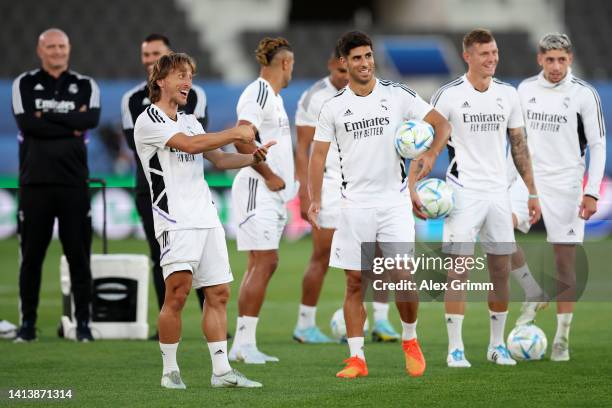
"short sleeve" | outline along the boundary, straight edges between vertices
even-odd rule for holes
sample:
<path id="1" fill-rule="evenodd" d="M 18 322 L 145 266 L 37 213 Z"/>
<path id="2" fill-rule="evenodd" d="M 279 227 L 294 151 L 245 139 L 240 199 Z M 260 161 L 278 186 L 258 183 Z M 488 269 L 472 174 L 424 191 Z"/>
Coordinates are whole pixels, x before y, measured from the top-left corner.
<path id="1" fill-rule="evenodd" d="M 256 82 L 247 87 L 240 98 L 237 107 L 237 116 L 239 121 L 242 120 L 250 122 L 252 124 L 258 129 L 260 128 L 264 120 L 264 112 L 267 100 L 271 97 L 270 92 L 267 85 L 260 81 L 256 81 Z"/>
<path id="2" fill-rule="evenodd" d="M 407 119 L 413 119 L 422 120 L 433 108 L 430 104 L 423 100 L 416 92 L 409 88 L 404 86 L 397 87 L 397 93 L 401 99 L 401 105 L 403 108 L 403 113 Z"/>
<path id="3" fill-rule="evenodd" d="M 331 142 L 335 135 L 335 123 L 333 113 L 331 108 L 327 102 L 322 108 L 319 115 L 314 136 L 314 141 Z"/>
<path id="4" fill-rule="evenodd" d="M 181 132 L 176 122 L 167 120 L 164 122 L 153 122 L 146 120 L 141 121 L 137 121 L 134 133 L 135 144 L 136 143 L 153 146 L 162 149 L 166 146 L 167 141 L 175 135 Z"/>
<path id="5" fill-rule="evenodd" d="M 305 126 L 316 127 L 317 121 L 317 116 L 312 114 L 311 109 L 308 109 L 312 107 L 312 98 L 308 98 L 308 90 L 301 95 L 301 96 L 298 102 L 295 118 L 295 126 Z M 305 103 L 310 102 L 308 105 Z"/>
<path id="6" fill-rule="evenodd" d="M 443 89 L 440 89 L 432 96 L 431 101 L 431 105 L 443 116 L 448 120 L 450 120 L 451 111 L 449 102 Z"/>
<path id="7" fill-rule="evenodd" d="M 511 109 L 508 121 L 508 128 L 511 129 L 520 128 L 525 126 L 520 100 L 518 93 L 515 88 L 511 88 L 511 92 L 509 94 L 509 100 Z"/>

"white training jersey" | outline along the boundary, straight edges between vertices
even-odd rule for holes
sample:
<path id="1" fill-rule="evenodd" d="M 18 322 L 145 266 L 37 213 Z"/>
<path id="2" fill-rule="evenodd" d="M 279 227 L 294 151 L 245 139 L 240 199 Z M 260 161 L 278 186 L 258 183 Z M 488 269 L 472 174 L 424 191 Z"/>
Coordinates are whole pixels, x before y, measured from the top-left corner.
<path id="1" fill-rule="evenodd" d="M 323 103 L 336 95 L 339 92 L 327 77 L 318 81 L 304 92 L 301 96 L 298 102 L 295 118 L 295 126 L 306 126 L 316 128 L 317 122 Z M 326 160 L 324 178 L 324 188 L 332 189 L 336 189 L 340 195 L 340 166 L 337 145 L 332 141 Z"/>
<path id="2" fill-rule="evenodd" d="M 551 83 L 544 78 L 543 73 L 527 79 L 521 83 L 518 89 L 525 119 L 529 145 L 536 181 L 542 180 L 562 187 L 571 184 L 582 183 L 585 167 L 585 150 L 588 144 L 590 152 L 588 182 L 584 193 L 598 198 L 600 185 L 605 170 L 606 142 L 605 125 L 599 95 L 590 85 L 568 73 L 565 78 L 557 84 Z"/>
<path id="3" fill-rule="evenodd" d="M 521 128 L 524 124 L 518 94 L 515 88 L 510 85 L 493 78 L 487 90 L 483 92 L 477 91 L 468 80 L 465 74 L 455 80 L 443 86 L 433 95 L 431 103 L 451 123 L 452 129 L 448 147 L 450 164 L 447 173 L 447 179 L 462 188 L 491 196 L 507 191 L 508 185 L 508 178 L 506 161 L 507 135 L 508 129 Z"/>
<path id="4" fill-rule="evenodd" d="M 406 204 L 410 202 L 405 191 L 405 170 L 403 160 L 398 154 L 394 145 L 394 138 L 397 130 L 403 120 L 422 119 L 432 110 L 432 106 L 427 103 L 414 91 L 405 85 L 385 80 L 376 79 L 376 83 L 371 93 L 366 96 L 358 96 L 347 86 L 323 104 L 313 140 L 325 142 L 336 142 L 340 161 L 342 206 L 349 208 L 375 208 Z"/>
<path id="5" fill-rule="evenodd" d="M 167 230 L 206 228 L 213 228 L 221 225 L 209 188 L 204 178 L 203 154 L 190 154 L 166 146 L 167 141 L 179 132 L 189 136 L 205 133 L 195 116 L 179 112 L 175 122 L 153 103 L 139 115 L 136 121 L 134 131 L 135 146 L 150 188 L 156 238 Z"/>
<path id="6" fill-rule="evenodd" d="M 246 87 L 239 99 L 237 107 L 238 120 L 245 120 L 254 125 L 257 129 L 256 139 L 258 143 L 265 144 L 273 139 L 278 143 L 270 148 L 266 158 L 266 162 L 272 171 L 284 180 L 286 188 L 278 192 L 285 203 L 292 199 L 296 194 L 294 171 L 294 164 L 291 134 L 289 120 L 285 110 L 283 100 L 280 94 L 275 94 L 273 89 L 267 81 L 260 77 Z M 261 185 L 265 186 L 265 180 L 258 172 L 251 167 L 246 167 L 240 170 L 237 177 L 250 177 L 262 180 Z"/>

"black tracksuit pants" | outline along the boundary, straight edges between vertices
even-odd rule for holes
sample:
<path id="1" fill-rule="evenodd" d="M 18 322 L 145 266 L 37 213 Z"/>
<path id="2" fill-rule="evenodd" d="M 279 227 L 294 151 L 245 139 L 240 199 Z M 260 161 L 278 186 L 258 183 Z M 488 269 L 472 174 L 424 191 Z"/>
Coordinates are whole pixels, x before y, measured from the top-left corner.
<path id="1" fill-rule="evenodd" d="M 20 239 L 21 259 L 19 281 L 22 322 L 26 321 L 34 325 L 37 318 L 43 261 L 53 233 L 54 219 L 58 218 L 59 236 L 63 250 L 69 265 L 72 292 L 75 305 L 75 316 L 78 321 L 89 321 L 91 300 L 91 276 L 90 261 L 92 233 L 89 190 L 87 186 L 75 187 L 55 185 L 20 186 L 19 193 L 18 232 Z"/>

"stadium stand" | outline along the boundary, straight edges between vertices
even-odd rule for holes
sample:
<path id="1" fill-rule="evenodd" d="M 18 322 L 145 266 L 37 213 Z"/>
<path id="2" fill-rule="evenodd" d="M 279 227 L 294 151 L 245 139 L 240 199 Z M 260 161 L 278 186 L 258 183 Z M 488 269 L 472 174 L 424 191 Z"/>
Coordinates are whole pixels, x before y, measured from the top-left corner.
<path id="1" fill-rule="evenodd" d="M 47 28 L 55 26 L 64 30 L 70 37 L 73 49 L 70 66 L 95 78 L 111 78 L 142 77 L 143 71 L 138 54 L 139 41 L 151 32 L 161 32 L 171 39 L 175 50 L 187 52 L 194 56 L 199 65 L 199 70 L 204 78 L 219 78 L 219 73 L 212 67 L 210 55 L 200 44 L 198 34 L 189 27 L 185 12 L 172 1 L 155 2 L 154 8 L 148 0 L 135 0 L 124 2 L 97 0 L 89 0 L 84 8 L 84 2 L 77 0 L 66 0 L 59 2 L 41 2 L 36 0 L 0 1 L 0 13 L 3 17 L 3 23 L 0 27 L 0 45 L 5 53 L 4 63 L 0 65 L 0 77 L 12 78 L 25 70 L 38 66 L 38 62 L 34 49 L 38 34 Z"/>
<path id="2" fill-rule="evenodd" d="M 574 44 L 576 57 L 580 62 L 582 75 L 588 78 L 601 79 L 609 79 L 612 75 L 612 50 L 609 46 L 609 39 L 612 35 L 612 31 L 609 22 L 612 17 L 612 3 L 606 0 L 594 0 L 578 2 L 579 1 L 565 0 L 565 23 Z"/>
<path id="3" fill-rule="evenodd" d="M 294 76 L 298 78 L 315 78 L 325 75 L 325 69 L 327 58 L 337 39 L 342 33 L 352 28 L 347 26 L 329 25 L 294 25 L 290 28 L 282 31 L 247 31 L 243 33 L 242 38 L 244 52 L 251 55 L 260 38 L 265 35 L 284 36 L 290 41 L 296 53 L 296 64 L 294 68 Z M 497 39 L 501 57 L 497 75 L 502 78 L 523 78 L 532 74 L 536 69 L 533 53 L 534 48 L 530 41 L 528 32 L 522 31 L 495 31 L 494 33 Z M 419 36 L 438 37 L 445 40 L 454 47 L 459 60 L 462 52 L 461 45 L 464 32 L 452 31 L 395 31 L 385 30 L 379 27 L 374 27 L 369 30 L 375 41 L 389 35 L 397 38 L 397 36 L 415 37 Z M 464 66 L 460 64 L 451 75 L 462 74 Z M 248 62 L 255 67 L 255 61 L 252 57 Z"/>

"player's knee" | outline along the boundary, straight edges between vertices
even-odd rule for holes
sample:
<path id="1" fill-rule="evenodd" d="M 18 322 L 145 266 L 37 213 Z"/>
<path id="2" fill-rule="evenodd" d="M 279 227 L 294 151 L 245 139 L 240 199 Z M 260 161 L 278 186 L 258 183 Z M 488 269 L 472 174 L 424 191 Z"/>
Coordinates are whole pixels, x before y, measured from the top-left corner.
<path id="1" fill-rule="evenodd" d="M 326 272 L 328 267 L 330 256 L 330 252 L 329 247 L 325 249 L 315 249 L 311 258 L 311 263 L 324 273 Z"/>
<path id="2" fill-rule="evenodd" d="M 227 305 L 230 295 L 230 290 L 229 285 L 225 284 L 224 285 L 220 285 L 213 288 L 209 288 L 206 292 L 206 298 L 205 296 L 206 305 L 210 305 L 212 307 L 224 307 Z"/>
<path id="3" fill-rule="evenodd" d="M 360 276 L 348 275 L 347 277 L 347 281 L 346 288 L 347 296 L 355 296 L 360 295 L 361 291 L 361 280 Z"/>
<path id="4" fill-rule="evenodd" d="M 177 312 L 182 310 L 184 306 L 188 296 L 190 288 L 183 285 L 174 287 L 171 291 L 166 290 L 167 294 L 166 297 L 167 301 L 165 303 L 172 311 Z"/>

